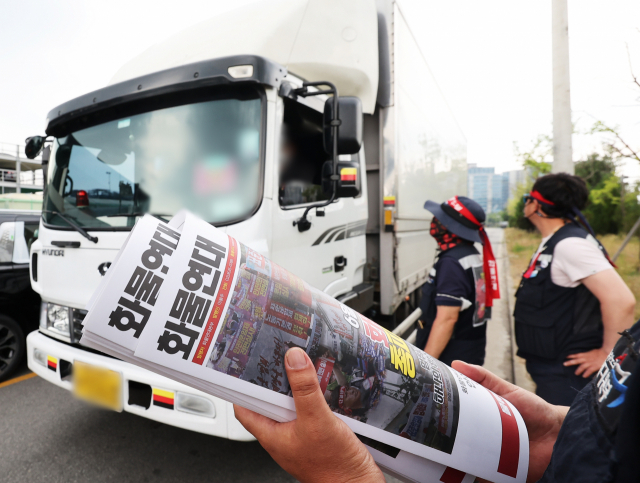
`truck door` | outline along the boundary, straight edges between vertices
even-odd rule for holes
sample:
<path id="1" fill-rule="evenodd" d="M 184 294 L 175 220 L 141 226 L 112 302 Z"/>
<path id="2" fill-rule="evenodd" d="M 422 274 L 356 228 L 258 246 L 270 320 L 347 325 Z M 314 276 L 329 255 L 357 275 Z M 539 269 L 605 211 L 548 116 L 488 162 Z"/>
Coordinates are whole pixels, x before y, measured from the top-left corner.
<path id="1" fill-rule="evenodd" d="M 354 285 L 362 282 L 362 271 L 365 261 L 366 198 L 343 198 L 322 209 L 324 216 L 317 216 L 315 209 L 310 211 L 311 229 L 301 233 L 293 223 L 301 217 L 308 203 L 328 199 L 329 195 L 322 188 L 322 165 L 331 157 L 323 150 L 322 123 L 322 113 L 314 108 L 285 97 L 282 129 L 280 141 L 276 194 L 277 202 L 274 212 L 272 259 L 317 288 L 335 296 L 349 291 Z"/>

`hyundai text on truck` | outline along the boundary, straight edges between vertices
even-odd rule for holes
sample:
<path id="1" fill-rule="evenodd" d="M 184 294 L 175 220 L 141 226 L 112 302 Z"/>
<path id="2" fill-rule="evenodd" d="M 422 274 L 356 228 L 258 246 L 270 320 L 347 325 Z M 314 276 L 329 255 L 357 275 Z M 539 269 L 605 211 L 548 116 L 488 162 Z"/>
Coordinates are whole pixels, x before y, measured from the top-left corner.
<path id="1" fill-rule="evenodd" d="M 236 420 L 230 404 L 153 373 L 79 346 L 86 304 L 138 218 L 146 212 L 165 220 L 185 207 L 318 288 L 358 310 L 394 325 L 416 306 L 418 290 L 426 280 L 436 248 L 429 234 L 430 214 L 422 208 L 426 199 L 444 200 L 453 195 L 466 193 L 466 142 L 415 40 L 404 8 L 410 3 L 385 0 L 270 0 L 235 8 L 177 34 L 126 63 L 104 88 L 76 98 L 51 110 L 46 121 L 46 135 L 29 138 L 26 150 L 35 156 L 44 146 L 46 188 L 38 239 L 31 248 L 31 285 L 42 298 L 39 330 L 28 335 L 28 365 L 39 376 L 67 390 L 74 390 L 74 364 L 96 368 L 95 392 L 109 385 L 121 391 L 119 409 L 186 429 L 237 440 L 252 438 Z"/>

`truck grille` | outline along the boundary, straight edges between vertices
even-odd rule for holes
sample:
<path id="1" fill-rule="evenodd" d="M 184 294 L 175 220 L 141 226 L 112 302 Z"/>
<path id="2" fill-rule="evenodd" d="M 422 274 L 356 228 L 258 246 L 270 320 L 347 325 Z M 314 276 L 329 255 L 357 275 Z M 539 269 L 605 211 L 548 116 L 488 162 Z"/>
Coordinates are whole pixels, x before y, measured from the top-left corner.
<path id="1" fill-rule="evenodd" d="M 72 320 L 71 341 L 74 343 L 78 343 L 82 335 L 83 326 L 83 322 L 87 312 L 86 310 L 76 309 L 72 309 Z"/>

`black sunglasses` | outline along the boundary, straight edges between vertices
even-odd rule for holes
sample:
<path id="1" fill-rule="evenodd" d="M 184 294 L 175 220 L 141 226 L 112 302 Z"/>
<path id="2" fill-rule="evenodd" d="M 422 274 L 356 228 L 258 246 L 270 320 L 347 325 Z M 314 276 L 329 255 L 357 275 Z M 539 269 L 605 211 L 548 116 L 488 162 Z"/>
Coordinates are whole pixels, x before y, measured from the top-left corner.
<path id="1" fill-rule="evenodd" d="M 522 198 L 523 199 L 523 203 L 526 205 L 528 202 L 529 201 L 535 199 L 530 195 L 532 194 L 524 194 Z"/>

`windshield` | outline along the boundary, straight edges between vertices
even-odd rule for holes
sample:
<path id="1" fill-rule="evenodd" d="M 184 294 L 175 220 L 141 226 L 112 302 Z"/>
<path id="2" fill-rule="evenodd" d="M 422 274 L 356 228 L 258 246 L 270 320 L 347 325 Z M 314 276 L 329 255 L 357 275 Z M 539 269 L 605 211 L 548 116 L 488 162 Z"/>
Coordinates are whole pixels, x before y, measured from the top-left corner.
<path id="1" fill-rule="evenodd" d="M 50 225 L 69 227 L 69 223 L 53 212 L 59 212 L 82 227 L 93 229 L 113 229 L 133 227 L 136 217 L 148 213 L 168 219 L 180 209 L 186 208 L 212 223 L 223 224 L 243 219 L 252 214 L 260 203 L 262 182 L 261 148 L 261 101 L 256 90 L 255 98 L 245 95 L 240 99 L 228 98 L 166 108 L 122 118 L 74 132 L 55 141 L 50 164 L 43 219 Z"/>

